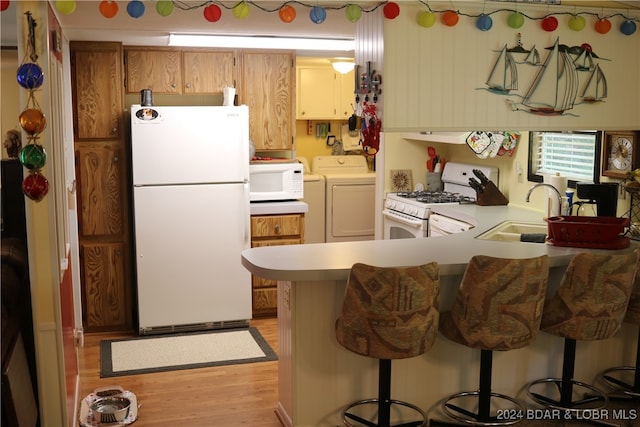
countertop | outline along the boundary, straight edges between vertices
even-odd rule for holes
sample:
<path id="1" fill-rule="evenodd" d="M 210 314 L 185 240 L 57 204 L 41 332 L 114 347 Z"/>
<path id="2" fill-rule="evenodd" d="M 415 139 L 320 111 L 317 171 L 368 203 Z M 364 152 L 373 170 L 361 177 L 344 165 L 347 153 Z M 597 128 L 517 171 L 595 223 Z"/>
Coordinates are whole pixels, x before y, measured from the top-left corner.
<path id="1" fill-rule="evenodd" d="M 480 206 L 472 204 L 464 205 L 435 206 L 432 211 L 471 223 L 475 226 L 468 231 L 448 236 L 416 239 L 378 240 L 264 247 L 247 249 L 242 252 L 242 263 L 249 271 L 264 278 L 288 281 L 346 280 L 352 265 L 358 262 L 383 267 L 394 267 L 418 265 L 434 261 L 439 262 L 441 275 L 461 275 L 472 256 L 481 254 L 507 258 L 528 258 L 546 254 L 550 256 L 550 266 L 564 266 L 576 254 L 586 249 L 555 246 L 550 244 L 495 241 L 474 238 L 505 220 L 545 223 L 541 213 L 516 206 Z M 638 242 L 632 241 L 630 250 L 638 246 Z M 610 252 L 607 250 L 589 250 L 593 251 Z"/>
<path id="2" fill-rule="evenodd" d="M 279 201 L 275 202 L 250 202 L 250 215 L 267 215 L 290 214 L 304 213 L 308 212 L 308 204 L 300 201 Z"/>

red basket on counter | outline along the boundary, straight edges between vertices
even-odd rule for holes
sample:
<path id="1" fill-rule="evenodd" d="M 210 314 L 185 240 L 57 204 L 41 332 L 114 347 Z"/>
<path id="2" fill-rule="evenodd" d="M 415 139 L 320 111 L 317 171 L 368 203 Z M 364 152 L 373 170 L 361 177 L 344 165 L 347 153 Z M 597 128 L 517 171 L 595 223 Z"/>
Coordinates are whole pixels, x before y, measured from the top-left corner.
<path id="1" fill-rule="evenodd" d="M 548 226 L 548 241 L 552 244 L 560 246 L 582 247 L 589 248 L 606 248 L 615 249 L 627 247 L 630 245 L 629 238 L 622 235 L 630 224 L 630 219 L 622 217 L 597 217 L 575 216 L 554 216 L 546 219 Z"/>

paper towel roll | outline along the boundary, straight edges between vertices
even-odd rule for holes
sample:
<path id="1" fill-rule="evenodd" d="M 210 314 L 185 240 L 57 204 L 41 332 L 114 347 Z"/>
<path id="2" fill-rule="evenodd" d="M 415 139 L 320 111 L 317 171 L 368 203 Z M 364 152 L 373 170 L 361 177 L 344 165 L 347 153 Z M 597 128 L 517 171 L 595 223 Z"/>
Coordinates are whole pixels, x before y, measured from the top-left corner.
<path id="1" fill-rule="evenodd" d="M 567 177 L 561 176 L 557 173 L 556 175 L 544 176 L 544 182 L 554 187 L 558 191 L 561 196 L 565 195 L 567 187 Z M 550 207 L 548 214 L 550 216 L 555 216 L 561 214 L 561 202 L 558 198 L 558 196 L 552 189 L 547 189 L 547 196 L 549 200 L 548 206 Z"/>

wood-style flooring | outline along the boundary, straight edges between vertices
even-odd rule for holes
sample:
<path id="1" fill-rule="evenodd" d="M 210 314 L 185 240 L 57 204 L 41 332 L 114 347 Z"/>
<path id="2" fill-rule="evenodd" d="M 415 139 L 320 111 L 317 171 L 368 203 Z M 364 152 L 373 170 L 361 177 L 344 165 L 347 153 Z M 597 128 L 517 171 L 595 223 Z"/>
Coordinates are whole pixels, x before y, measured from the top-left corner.
<path id="1" fill-rule="evenodd" d="M 277 427 L 281 425 L 274 412 L 277 406 L 277 361 L 264 362 L 146 374 L 107 378 L 100 378 L 100 340 L 111 339 L 127 336 L 110 334 L 91 334 L 85 336 L 84 347 L 79 348 L 80 382 L 79 394 L 81 399 L 98 387 L 118 385 L 134 393 L 141 405 L 135 427 L 189 426 L 200 427 L 230 427 L 234 426 Z M 256 327 L 276 352 L 278 348 L 277 320 L 273 318 L 252 320 L 250 325 Z"/>

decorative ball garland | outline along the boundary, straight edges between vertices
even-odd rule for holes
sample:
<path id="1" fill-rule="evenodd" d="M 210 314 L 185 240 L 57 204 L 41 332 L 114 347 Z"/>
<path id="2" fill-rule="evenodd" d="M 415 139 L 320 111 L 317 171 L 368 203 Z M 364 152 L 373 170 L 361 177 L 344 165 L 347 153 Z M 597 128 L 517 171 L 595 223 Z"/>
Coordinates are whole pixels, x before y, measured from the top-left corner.
<path id="1" fill-rule="evenodd" d="M 26 13 L 29 32 L 28 44 L 26 42 L 25 57 L 17 70 L 17 81 L 20 86 L 29 91 L 26 107 L 19 116 L 19 122 L 21 127 L 27 135 L 28 143 L 18 153 L 19 162 L 29 171 L 29 175 L 24 178 L 22 185 L 23 193 L 32 200 L 39 202 L 45 197 L 49 189 L 49 182 L 40 170 L 46 165 L 47 156 L 43 146 L 39 142 L 39 135 L 46 127 L 46 119 L 37 102 L 34 93 L 44 82 L 44 75 L 42 69 L 36 62 L 38 58 L 35 43 L 35 31 L 36 23 L 30 12 Z M 75 2 L 72 8 L 75 9 Z"/>

